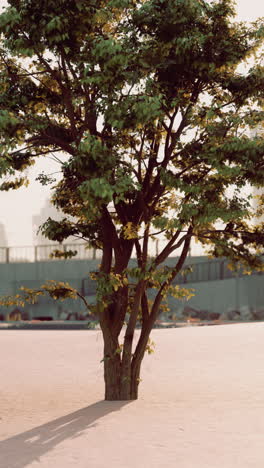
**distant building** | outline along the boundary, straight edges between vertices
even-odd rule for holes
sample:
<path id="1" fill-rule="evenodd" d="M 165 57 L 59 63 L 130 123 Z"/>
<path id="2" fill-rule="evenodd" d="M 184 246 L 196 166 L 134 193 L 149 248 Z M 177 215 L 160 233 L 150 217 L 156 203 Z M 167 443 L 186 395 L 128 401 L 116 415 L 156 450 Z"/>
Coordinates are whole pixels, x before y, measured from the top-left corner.
<path id="1" fill-rule="evenodd" d="M 63 218 L 63 215 L 53 206 L 49 200 L 48 198 L 40 211 L 40 213 L 32 216 L 33 237 L 33 241 L 34 245 L 45 245 L 54 244 L 54 241 L 51 241 L 45 237 L 40 233 L 37 232 L 39 228 L 49 217 L 57 221 L 58 221 Z"/>
<path id="2" fill-rule="evenodd" d="M 33 240 L 34 245 L 43 245 L 41 246 L 53 244 L 53 245 L 57 243 L 56 241 L 52 241 L 47 238 L 38 232 L 39 228 L 49 217 L 56 221 L 60 221 L 62 218 L 67 217 L 66 215 L 56 209 L 52 204 L 48 198 L 40 211 L 40 213 L 32 216 Z M 84 241 L 71 236 L 62 243 L 72 243 L 76 244 L 80 243 L 84 243 Z"/>
<path id="3" fill-rule="evenodd" d="M 6 261 L 7 253 L 8 242 L 6 233 L 5 226 L 4 224 L 0 222 L 0 263 L 4 262 Z"/>
<path id="4" fill-rule="evenodd" d="M 6 247 L 8 246 L 8 242 L 5 228 L 4 224 L 0 222 L 0 247 Z"/>

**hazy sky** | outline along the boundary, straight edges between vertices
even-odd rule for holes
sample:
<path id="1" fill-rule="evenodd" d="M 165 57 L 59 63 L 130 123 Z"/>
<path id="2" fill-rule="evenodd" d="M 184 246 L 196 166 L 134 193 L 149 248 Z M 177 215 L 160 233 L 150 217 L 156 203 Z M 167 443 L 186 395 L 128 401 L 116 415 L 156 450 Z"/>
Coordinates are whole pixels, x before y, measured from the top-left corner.
<path id="1" fill-rule="evenodd" d="M 35 181 L 36 176 L 42 171 L 49 172 L 53 172 L 59 170 L 59 166 L 51 162 L 47 163 L 47 159 L 41 158 L 29 172 L 31 183 L 28 188 L 22 188 L 16 191 L 0 192 L 0 222 L 4 223 L 8 239 L 9 246 L 28 245 L 32 245 L 33 241 L 32 224 L 32 215 L 36 214 L 40 211 L 49 195 L 49 188 L 41 186 L 40 183 Z M 264 16 L 264 2 L 260 0 L 237 0 L 237 5 L 238 19 L 245 21 L 253 21 L 259 17 Z M 0 0 L 0 7 L 4 6 L 7 2 Z"/>

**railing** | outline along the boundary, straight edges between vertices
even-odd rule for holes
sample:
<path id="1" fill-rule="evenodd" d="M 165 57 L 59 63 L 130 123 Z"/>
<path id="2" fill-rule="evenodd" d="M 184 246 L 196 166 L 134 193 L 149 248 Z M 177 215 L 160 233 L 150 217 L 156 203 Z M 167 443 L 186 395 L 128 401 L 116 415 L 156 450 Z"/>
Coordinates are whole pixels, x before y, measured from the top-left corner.
<path id="1" fill-rule="evenodd" d="M 77 251 L 77 255 L 71 259 L 82 260 L 100 259 L 102 256 L 102 251 L 87 247 L 87 243 L 80 243 L 58 244 L 53 244 L 29 246 L 0 247 L 0 263 L 22 263 L 59 260 L 61 259 L 52 257 L 52 253 L 56 250 L 73 251 Z M 151 255 L 157 255 L 164 248 L 168 241 L 161 239 L 149 241 L 150 246 L 149 250 Z M 132 253 L 132 257 L 136 257 L 135 248 Z"/>
<path id="2" fill-rule="evenodd" d="M 56 257 L 52 257 L 52 253 L 56 250 L 65 251 L 77 251 L 77 254 L 71 259 L 82 260 L 100 259 L 102 256 L 102 251 L 87 247 L 87 243 L 71 243 L 67 244 L 53 244 L 30 246 L 0 247 L 0 263 L 22 263 L 48 261 L 61 260 Z M 151 241 L 150 250 L 151 253 L 157 255 L 160 249 L 164 248 L 163 241 L 158 240 L 156 241 Z"/>
<path id="3" fill-rule="evenodd" d="M 60 259 L 52 257 L 52 253 L 56 250 L 61 250 L 66 252 L 71 250 L 77 252 L 76 256 L 72 257 L 73 260 L 94 260 L 102 258 L 102 251 L 89 248 L 87 248 L 87 243 L 72 243 L 70 244 L 57 244 L 17 247 L 0 247 L 0 263 L 30 263 L 45 261 L 60 261 Z M 194 282 L 220 280 L 243 276 L 243 270 L 241 269 L 237 272 L 231 271 L 227 266 L 229 262 L 227 259 L 214 260 L 210 260 L 192 264 L 189 256 L 188 267 L 193 270 L 180 273 L 175 280 L 173 284 L 184 284 Z M 162 241 L 152 242 L 150 250 L 153 255 L 157 255 L 164 246 Z M 252 275 L 263 274 L 263 272 L 252 271 Z"/>
<path id="4" fill-rule="evenodd" d="M 222 259 L 220 260 L 211 260 L 203 262 L 187 265 L 185 272 L 183 268 L 182 273 L 177 276 L 174 281 L 174 284 L 179 284 L 194 283 L 198 282 L 207 281 L 221 280 L 239 277 L 244 276 L 249 273 L 245 273 L 243 268 L 239 268 L 237 272 L 229 269 L 227 265 L 231 262 L 227 259 Z M 264 273 L 263 271 L 258 271 L 254 270 L 250 273 L 253 275 L 263 275 Z M 191 271 L 188 271 L 188 267 L 191 267 Z"/>
<path id="5" fill-rule="evenodd" d="M 61 259 L 52 256 L 52 252 L 58 250 L 66 252 L 71 250 L 73 251 L 77 251 L 77 255 L 72 258 L 78 260 L 93 259 L 97 259 L 101 258 L 101 251 L 90 248 L 87 248 L 87 244 L 82 243 L 74 244 L 62 244 L 64 245 L 55 244 L 31 246 L 5 247 L 0 247 L 0 263 L 26 263 L 31 262 L 50 261 L 59 260 Z"/>
<path id="6" fill-rule="evenodd" d="M 192 271 L 185 270 L 185 274 L 183 269 L 182 273 L 177 276 L 173 282 L 173 284 L 182 284 L 213 281 L 228 279 L 232 278 L 241 277 L 245 275 L 242 268 L 236 272 L 229 269 L 228 266 L 229 260 L 225 259 L 220 260 L 210 260 L 193 264 L 189 264 L 184 268 L 192 268 Z M 82 279 L 82 286 L 81 290 L 82 294 L 86 296 L 93 295 L 96 293 L 96 282 L 88 278 Z M 263 275 L 264 272 L 255 271 L 253 270 L 251 275 Z"/>

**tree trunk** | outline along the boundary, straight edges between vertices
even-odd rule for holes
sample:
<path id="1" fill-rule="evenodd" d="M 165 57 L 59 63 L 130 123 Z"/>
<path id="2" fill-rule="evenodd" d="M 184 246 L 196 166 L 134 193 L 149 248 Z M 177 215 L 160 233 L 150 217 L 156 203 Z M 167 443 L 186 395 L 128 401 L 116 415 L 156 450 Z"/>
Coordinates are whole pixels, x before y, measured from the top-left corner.
<path id="1" fill-rule="evenodd" d="M 105 391 L 105 400 L 111 401 L 122 400 L 134 400 L 138 398 L 138 386 L 140 381 L 139 376 L 142 359 L 137 362 L 136 366 L 132 367 L 132 361 L 128 362 L 125 356 L 121 360 L 120 352 L 120 348 L 118 347 L 118 343 L 115 343 L 111 340 L 105 340 L 104 349 L 104 369 Z"/>
<path id="2" fill-rule="evenodd" d="M 128 360 L 126 355 L 123 349 L 123 355 L 121 360 L 121 351 L 118 343 L 118 339 L 113 339 L 110 333 L 103 332 L 104 338 L 104 369 L 105 391 L 105 400 L 113 401 L 114 400 L 136 400 L 138 397 L 138 388 L 140 381 L 140 371 L 149 335 L 149 330 L 147 330 L 147 334 L 143 333 L 143 336 L 137 346 L 137 350 L 132 359 Z"/>
<path id="3" fill-rule="evenodd" d="M 119 366 L 116 358 L 114 361 L 111 358 L 105 357 L 104 366 L 105 389 L 105 400 L 112 401 L 117 401 L 121 399 L 120 396 L 120 366 Z"/>
<path id="4" fill-rule="evenodd" d="M 124 353 L 121 360 L 121 350 L 119 346 L 118 339 L 113 337 L 109 331 L 105 330 L 103 331 L 104 341 L 104 369 L 105 391 L 105 400 L 111 401 L 124 400 L 134 400 L 138 398 L 138 387 L 140 380 L 140 370 L 142 359 L 144 354 L 143 352 L 132 366 L 133 359 L 128 362 L 127 357 Z"/>
<path id="5" fill-rule="evenodd" d="M 115 362 L 111 361 L 111 359 L 105 359 L 104 367 L 105 389 L 105 400 L 109 401 L 126 400 L 136 400 L 138 397 L 138 388 L 140 380 L 139 376 L 140 374 L 140 366 L 134 369 L 133 373 L 130 364 L 130 377 L 125 376 L 122 380 L 120 373 L 120 366 L 117 366 Z"/>
<path id="6" fill-rule="evenodd" d="M 104 369 L 105 391 L 105 400 L 120 400 L 120 392 L 121 370 L 121 362 L 120 355 L 118 351 L 119 347 L 118 338 L 114 339 L 110 332 L 106 330 L 103 330 L 104 342 Z"/>

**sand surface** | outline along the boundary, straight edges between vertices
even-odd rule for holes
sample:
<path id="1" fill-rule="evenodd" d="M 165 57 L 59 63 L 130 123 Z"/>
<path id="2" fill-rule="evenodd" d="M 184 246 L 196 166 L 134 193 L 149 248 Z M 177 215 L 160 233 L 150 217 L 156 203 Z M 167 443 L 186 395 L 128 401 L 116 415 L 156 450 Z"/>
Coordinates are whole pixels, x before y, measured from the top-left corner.
<path id="1" fill-rule="evenodd" d="M 143 367 L 139 400 L 132 402 L 103 402 L 102 349 L 102 338 L 99 331 L 0 331 L 0 468 L 239 468 L 262 468 L 264 464 L 264 323 L 154 330 L 151 337 L 156 343 L 156 354 L 146 355 Z"/>

